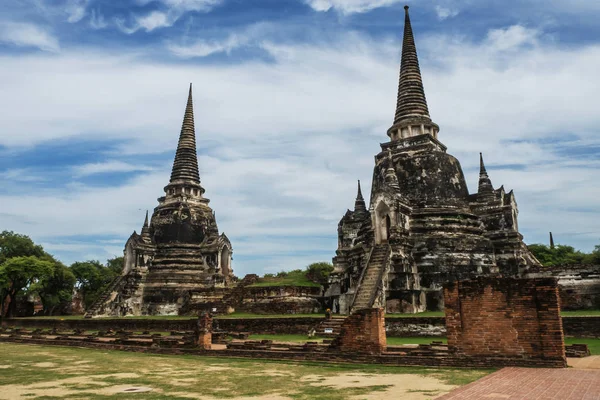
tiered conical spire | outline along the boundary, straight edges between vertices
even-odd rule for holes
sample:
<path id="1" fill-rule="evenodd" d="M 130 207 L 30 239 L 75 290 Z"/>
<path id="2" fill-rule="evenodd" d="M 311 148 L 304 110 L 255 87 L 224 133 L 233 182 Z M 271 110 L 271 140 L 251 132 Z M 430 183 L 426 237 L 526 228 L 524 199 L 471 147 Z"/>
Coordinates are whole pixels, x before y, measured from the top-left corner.
<path id="1" fill-rule="evenodd" d="M 486 170 L 483 160 L 482 153 L 480 153 L 480 172 L 478 190 L 479 193 L 486 192 L 490 192 L 494 190 L 493 186 L 489 177 Z"/>
<path id="2" fill-rule="evenodd" d="M 190 84 L 188 99 L 180 135 L 178 145 L 171 175 L 170 183 L 177 183 L 177 181 L 191 181 L 195 183 L 200 183 L 198 164 L 197 158 L 193 109 L 192 92 L 192 85 Z"/>
<path id="3" fill-rule="evenodd" d="M 144 224 L 142 228 L 141 233 L 142 238 L 147 239 L 149 240 L 151 235 L 150 234 L 149 224 L 148 219 L 148 210 L 146 210 L 146 212 Z"/>
<path id="4" fill-rule="evenodd" d="M 355 202 L 355 207 L 354 211 L 357 212 L 361 212 L 366 213 L 367 211 L 366 205 L 361 191 L 360 180 L 358 180 L 358 189 L 357 196 Z"/>
<path id="5" fill-rule="evenodd" d="M 415 43 L 408 11 L 409 6 L 405 6 L 405 21 L 401 63 L 396 110 L 395 114 L 394 125 L 407 118 L 420 117 L 430 119 L 422 81 Z"/>

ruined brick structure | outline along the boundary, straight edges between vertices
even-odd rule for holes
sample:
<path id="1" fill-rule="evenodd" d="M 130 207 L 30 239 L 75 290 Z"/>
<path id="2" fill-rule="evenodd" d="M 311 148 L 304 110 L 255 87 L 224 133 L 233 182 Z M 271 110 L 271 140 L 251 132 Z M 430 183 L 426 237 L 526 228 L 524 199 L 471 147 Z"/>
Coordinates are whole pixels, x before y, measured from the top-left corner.
<path id="1" fill-rule="evenodd" d="M 178 315 L 183 309 L 187 313 L 193 313 L 203 309 L 210 311 L 222 306 L 221 300 L 234 278 L 231 267 L 232 246 L 226 235 L 219 233 L 213 210 L 208 206 L 209 200 L 204 197 L 205 190 L 201 185 L 197 157 L 192 95 L 191 85 L 169 184 L 164 187 L 165 195 L 159 199 L 149 222 L 147 214 L 140 234 L 134 232 L 126 243 L 124 253 L 124 267 L 122 275 L 112 282 L 96 304 L 88 311 L 87 316 L 102 314 L 115 316 L 136 315 Z"/>
<path id="2" fill-rule="evenodd" d="M 345 352 L 354 352 L 360 354 L 380 354 L 386 350 L 386 334 L 384 314 L 384 310 L 380 308 L 365 309 L 357 310 L 344 320 L 340 333 L 331 344 L 329 348 Z"/>
<path id="3" fill-rule="evenodd" d="M 335 267 L 327 294 L 329 304 L 335 312 L 348 313 L 353 310 L 371 307 L 382 307 L 388 312 L 414 312 L 443 309 L 442 285 L 447 281 L 491 274 L 518 276 L 539 263 L 526 247 L 518 230 L 516 200 L 512 191 L 508 192 L 502 187 L 494 189 L 481 158 L 481 167 L 478 191 L 473 194 L 469 193 L 459 161 L 446 152 L 446 148 L 439 138 L 440 127 L 430 118 L 422 82 L 415 44 L 407 7 L 406 12 L 396 112 L 393 124 L 387 131 L 390 140 L 382 145 L 375 159 L 369 208 L 367 208 L 359 186 L 354 211 L 348 210 L 338 225 L 338 247 L 333 262 Z"/>
<path id="4" fill-rule="evenodd" d="M 473 280 L 448 283 L 444 289 L 447 336 L 449 350 L 459 355 L 488 357 L 489 356 L 536 358 L 556 361 L 558 366 L 566 366 L 564 339 L 560 309 L 557 280 L 553 278 L 521 279 L 506 278 L 482 277 Z"/>

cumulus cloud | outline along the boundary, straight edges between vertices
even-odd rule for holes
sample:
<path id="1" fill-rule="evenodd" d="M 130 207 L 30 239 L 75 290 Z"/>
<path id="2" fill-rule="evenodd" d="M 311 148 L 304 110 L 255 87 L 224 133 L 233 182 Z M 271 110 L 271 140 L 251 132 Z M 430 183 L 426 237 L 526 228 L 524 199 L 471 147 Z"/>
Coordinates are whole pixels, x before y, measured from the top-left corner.
<path id="1" fill-rule="evenodd" d="M 11 44 L 20 47 L 35 47 L 41 50 L 51 52 L 56 52 L 60 51 L 60 47 L 58 39 L 54 36 L 46 29 L 31 23 L 27 23 L 4 21 L 0 21 L 0 42 Z"/>

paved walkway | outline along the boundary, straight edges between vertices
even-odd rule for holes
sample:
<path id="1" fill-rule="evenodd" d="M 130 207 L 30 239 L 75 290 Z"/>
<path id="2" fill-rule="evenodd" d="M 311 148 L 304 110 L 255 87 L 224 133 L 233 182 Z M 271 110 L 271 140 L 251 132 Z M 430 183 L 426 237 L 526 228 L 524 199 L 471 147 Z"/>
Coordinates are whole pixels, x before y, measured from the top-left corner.
<path id="1" fill-rule="evenodd" d="M 568 358 L 568 366 L 578 369 L 595 369 L 600 370 L 600 356 L 588 356 L 590 357 L 576 358 Z"/>
<path id="2" fill-rule="evenodd" d="M 560 369 L 510 368 L 502 369 L 466 386 L 457 389 L 437 399 L 438 400 L 476 400 L 480 399 L 485 400 L 503 399 L 512 400 L 544 400 L 548 399 L 567 400 L 600 400 L 600 369 L 582 369 L 576 368 Z"/>

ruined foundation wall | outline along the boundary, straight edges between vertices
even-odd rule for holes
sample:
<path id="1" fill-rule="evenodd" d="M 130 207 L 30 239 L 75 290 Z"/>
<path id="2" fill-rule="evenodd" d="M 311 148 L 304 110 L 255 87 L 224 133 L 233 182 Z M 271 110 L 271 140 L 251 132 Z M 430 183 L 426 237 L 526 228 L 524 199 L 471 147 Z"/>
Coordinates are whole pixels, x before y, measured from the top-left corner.
<path id="1" fill-rule="evenodd" d="M 343 352 L 351 352 L 361 354 L 379 354 L 386 350 L 386 339 L 384 313 L 383 308 L 364 309 L 353 312 L 344 322 L 341 328 L 341 334 L 331 343 L 331 348 Z"/>
<path id="2" fill-rule="evenodd" d="M 449 283 L 444 288 L 445 299 L 446 323 L 449 350 L 468 356 L 501 356 L 552 359 L 566 364 L 565 351 L 557 283 L 555 278 L 522 279 L 504 278 L 479 278 L 473 280 Z"/>

